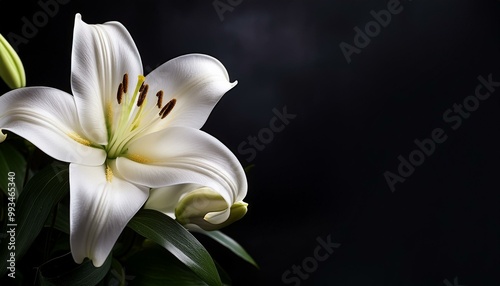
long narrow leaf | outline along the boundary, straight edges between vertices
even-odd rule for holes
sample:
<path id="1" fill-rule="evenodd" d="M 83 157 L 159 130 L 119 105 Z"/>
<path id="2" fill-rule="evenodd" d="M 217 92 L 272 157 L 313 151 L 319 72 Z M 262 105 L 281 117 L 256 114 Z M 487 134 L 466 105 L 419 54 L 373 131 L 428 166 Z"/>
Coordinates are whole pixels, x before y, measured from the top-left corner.
<path id="1" fill-rule="evenodd" d="M 9 182 L 13 187 L 12 183 L 15 184 L 16 194 L 16 199 L 21 192 L 23 187 L 23 183 L 26 171 L 26 161 L 22 154 L 15 148 L 8 143 L 2 143 L 0 146 L 0 188 L 4 193 L 4 194 L 8 195 L 7 191 L 9 188 Z M 10 182 L 9 178 L 14 179 Z M 11 174 L 12 176 L 8 175 Z"/>
<path id="2" fill-rule="evenodd" d="M 48 166 L 37 174 L 27 183 L 16 204 L 14 220 L 8 222 L 7 230 L 12 230 L 15 235 L 15 255 L 17 262 L 23 256 L 40 232 L 43 227 L 46 220 L 54 206 L 69 192 L 68 171 L 67 167 L 60 167 Z M 6 266 L 10 251 L 7 245 L 8 240 L 3 240 L 0 249 L 0 275 L 3 276 L 7 270 Z"/>
<path id="3" fill-rule="evenodd" d="M 222 286 L 220 278 L 213 260 L 207 251 L 196 238 L 177 222 L 168 216 L 153 210 L 140 210 L 129 223 L 128 226 L 141 235 L 159 244 L 170 252 L 206 283 L 211 286 Z"/>
<path id="4" fill-rule="evenodd" d="M 126 265 L 127 275 L 130 279 L 131 285 L 137 285 L 160 286 L 166 285 L 187 286 L 208 286 L 203 280 L 166 250 L 158 245 L 153 246 L 149 246 L 131 256 Z M 231 280 L 224 271 L 216 264 L 218 272 L 225 275 L 221 277 L 224 286 L 231 286 Z"/>
<path id="5" fill-rule="evenodd" d="M 73 259 L 70 252 L 68 254 L 61 256 L 46 263 L 39 268 L 41 284 L 42 286 L 57 285 L 88 286 L 97 285 L 107 274 L 110 268 L 112 261 L 111 254 L 106 260 L 102 266 L 96 268 L 92 264 L 90 260 L 86 260 L 81 264 L 76 264 Z"/>
<path id="6" fill-rule="evenodd" d="M 69 234 L 70 234 L 69 215 L 69 208 L 68 206 L 63 204 L 64 203 L 59 203 L 57 206 L 56 217 L 54 221 L 53 213 L 49 218 L 48 218 L 45 224 L 45 227 L 53 227 L 58 230 L 64 233 Z"/>
<path id="7" fill-rule="evenodd" d="M 259 267 L 252 257 L 248 253 L 240 244 L 230 237 L 223 233 L 219 231 L 205 231 L 201 229 L 197 231 L 208 236 L 218 242 L 222 245 L 227 248 L 241 258 L 258 268 Z"/>

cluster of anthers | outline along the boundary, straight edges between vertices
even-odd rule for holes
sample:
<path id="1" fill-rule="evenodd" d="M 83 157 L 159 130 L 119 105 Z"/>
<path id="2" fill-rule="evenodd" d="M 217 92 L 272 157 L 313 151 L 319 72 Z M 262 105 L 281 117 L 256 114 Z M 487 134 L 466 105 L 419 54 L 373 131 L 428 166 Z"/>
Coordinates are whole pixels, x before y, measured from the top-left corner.
<path id="1" fill-rule="evenodd" d="M 159 120 L 163 119 L 169 115 L 175 106 L 177 101 L 174 97 L 163 106 L 163 102 L 164 90 L 159 90 L 156 94 L 156 105 L 152 106 L 149 110 L 144 110 L 147 105 L 147 97 L 149 90 L 149 85 L 144 82 L 146 78 L 142 75 L 139 75 L 137 84 L 133 93 L 129 98 L 128 92 L 129 80 L 127 72 L 125 73 L 121 82 L 118 87 L 116 97 L 121 109 L 118 121 L 114 128 L 111 127 L 113 120 L 113 113 L 111 107 L 108 111 L 108 125 L 109 129 L 114 131 L 109 133 L 110 139 L 107 148 L 108 158 L 113 158 L 119 156 L 122 152 L 127 143 L 137 135 Z M 158 115 L 150 116 L 153 112 L 159 111 Z"/>
<path id="2" fill-rule="evenodd" d="M 163 93 L 164 94 L 163 90 L 159 90 L 156 94 L 157 100 L 157 107 L 161 109 L 159 115 L 162 119 L 166 117 L 172 110 L 176 103 L 176 98 L 172 99 L 162 108 Z M 137 107 L 141 107 L 146 99 L 147 94 L 149 90 L 149 85 L 144 83 L 146 77 L 142 76 L 139 76 L 138 86 L 140 84 L 139 90 L 134 92 L 134 98 L 139 93 L 139 97 L 137 101 Z M 128 75 L 129 74 L 125 73 L 122 81 L 119 85 L 117 93 L 117 100 L 120 105 L 123 98 L 123 94 L 128 92 Z M 132 102 L 135 100 L 133 98 Z"/>

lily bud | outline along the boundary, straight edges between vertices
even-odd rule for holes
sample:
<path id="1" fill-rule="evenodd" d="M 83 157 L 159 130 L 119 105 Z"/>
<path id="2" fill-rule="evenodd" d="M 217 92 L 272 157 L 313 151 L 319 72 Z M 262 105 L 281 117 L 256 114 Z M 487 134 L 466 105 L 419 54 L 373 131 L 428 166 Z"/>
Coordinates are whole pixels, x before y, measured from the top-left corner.
<path id="1" fill-rule="evenodd" d="M 175 216 L 178 222 L 190 229 L 190 225 L 195 225 L 207 231 L 216 230 L 224 227 L 240 219 L 246 214 L 248 204 L 243 202 L 236 202 L 228 208 L 228 204 L 220 194 L 209 188 L 204 187 L 193 191 L 187 194 L 179 201 L 175 210 Z"/>
<path id="2" fill-rule="evenodd" d="M 23 65 L 19 57 L 13 48 L 4 37 L 0 33 L 0 76 L 11 89 L 14 89 L 22 87 L 26 85 L 25 73 Z"/>

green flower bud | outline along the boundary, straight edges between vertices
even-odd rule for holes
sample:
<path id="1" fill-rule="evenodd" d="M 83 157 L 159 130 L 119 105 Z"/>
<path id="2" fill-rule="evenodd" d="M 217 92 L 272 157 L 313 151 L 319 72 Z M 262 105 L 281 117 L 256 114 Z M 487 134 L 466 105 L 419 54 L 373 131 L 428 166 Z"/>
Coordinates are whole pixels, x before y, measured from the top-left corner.
<path id="1" fill-rule="evenodd" d="M 175 216 L 178 221 L 189 228 L 189 225 L 196 225 L 207 231 L 216 230 L 224 227 L 240 219 L 246 214 L 248 204 L 243 202 L 235 202 L 228 210 L 228 204 L 221 195 L 209 188 L 201 188 L 189 193 L 180 200 L 175 210 Z M 230 215 L 226 215 L 228 211 Z M 223 219 L 227 216 L 227 219 Z"/>
<path id="2" fill-rule="evenodd" d="M 13 48 L 4 37 L 0 33 L 0 76 L 11 89 L 23 87 L 26 85 L 25 73 L 24 68 L 21 61 L 19 57 Z"/>

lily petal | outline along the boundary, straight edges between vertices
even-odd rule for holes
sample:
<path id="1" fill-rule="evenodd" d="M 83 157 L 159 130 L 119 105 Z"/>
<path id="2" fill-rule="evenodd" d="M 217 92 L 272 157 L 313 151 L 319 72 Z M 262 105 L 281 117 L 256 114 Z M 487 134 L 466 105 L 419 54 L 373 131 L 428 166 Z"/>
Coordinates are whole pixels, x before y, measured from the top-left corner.
<path id="1" fill-rule="evenodd" d="M 70 237 L 71 251 L 74 259 L 77 263 L 81 263 L 85 257 L 89 257 L 96 268 L 102 265 L 111 251 L 117 239 L 129 221 L 143 205 L 148 196 L 148 189 L 136 186 L 112 174 L 111 168 L 104 166 L 92 167 L 70 164 Z"/>
<path id="2" fill-rule="evenodd" d="M 67 162 L 73 162 L 86 165 L 99 165 L 103 163 L 106 157 L 105 151 L 99 148 L 91 147 L 92 143 L 85 138 L 77 116 L 75 103 L 71 95 L 57 89 L 45 87 L 31 87 L 13 90 L 0 97 L 0 128 L 11 131 L 23 137 L 34 144 L 43 151 L 55 159 Z"/>
<path id="3" fill-rule="evenodd" d="M 160 66 L 147 75 L 146 82 L 149 86 L 150 92 L 156 93 L 161 90 L 163 91 L 163 106 L 172 99 L 176 100 L 175 106 L 166 118 L 160 121 L 148 131 L 151 133 L 169 127 L 177 126 L 188 127 L 199 129 L 203 126 L 214 107 L 223 95 L 237 84 L 237 82 L 231 83 L 226 69 L 218 60 L 210 56 L 201 54 L 188 54 L 173 59 Z M 149 108 L 153 108 L 157 101 L 151 98 L 147 103 Z M 157 116 L 157 112 L 151 114 Z"/>
<path id="4" fill-rule="evenodd" d="M 142 64 L 140 56 L 133 40 L 124 26 L 118 22 L 110 22 L 100 25 L 88 25 L 81 20 L 81 14 L 76 14 L 75 21 L 72 55 L 72 69 L 71 82 L 80 120 L 88 138 L 95 142 L 103 145 L 107 144 L 108 137 L 107 128 L 113 125 L 113 119 L 118 110 L 117 95 L 118 86 L 123 79 L 124 74 L 128 73 L 130 80 L 129 89 L 133 89 L 138 81 L 138 76 L 142 74 Z"/>
<path id="5" fill-rule="evenodd" d="M 179 201 L 187 194 L 195 190 L 204 187 L 196 184 L 181 184 L 161 188 L 151 189 L 148 200 L 145 205 L 145 209 L 153 209 L 162 212 L 167 215 L 175 219 L 175 209 Z"/>
<path id="6" fill-rule="evenodd" d="M 243 217 L 246 214 L 247 204 L 243 202 L 237 202 L 231 205 L 226 202 L 218 193 L 211 189 L 194 184 L 184 184 L 154 189 L 151 190 L 148 200 L 145 205 L 145 209 L 154 209 L 164 213 L 176 219 L 185 226 L 191 229 L 190 226 L 196 225 L 206 230 L 213 230 L 222 228 Z"/>
<path id="7" fill-rule="evenodd" d="M 138 139 L 129 146 L 125 157 L 116 158 L 116 169 L 128 180 L 136 184 L 143 185 L 155 188 L 188 183 L 208 187 L 220 194 L 229 205 L 236 201 L 240 201 L 245 197 L 247 190 L 247 182 L 243 168 L 231 151 L 219 141 L 210 135 L 198 129 L 178 127 L 172 127 L 145 136 Z"/>

